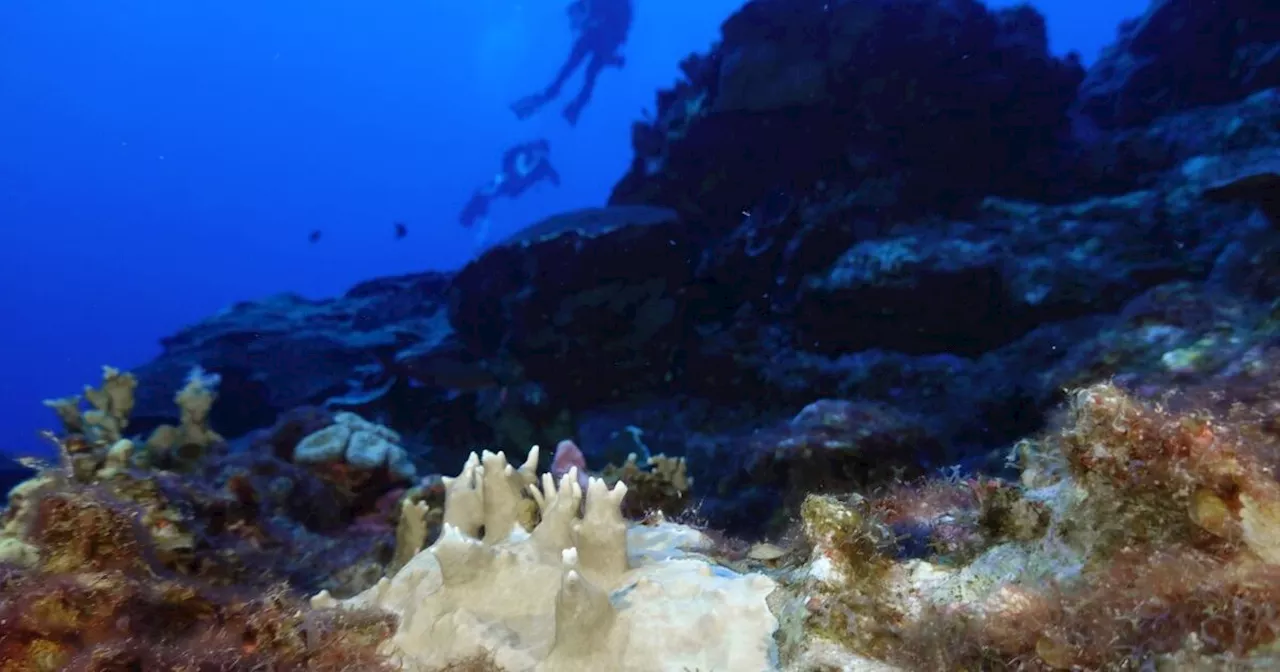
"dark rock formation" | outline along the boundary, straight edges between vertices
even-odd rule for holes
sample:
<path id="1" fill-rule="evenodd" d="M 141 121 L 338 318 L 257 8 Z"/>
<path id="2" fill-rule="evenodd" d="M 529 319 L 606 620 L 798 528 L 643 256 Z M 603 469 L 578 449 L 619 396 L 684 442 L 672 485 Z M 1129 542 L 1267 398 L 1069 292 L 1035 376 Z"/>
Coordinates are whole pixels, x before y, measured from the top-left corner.
<path id="1" fill-rule="evenodd" d="M 215 407 L 213 421 L 231 437 L 272 423 L 279 411 L 348 394 L 361 395 L 386 383 L 389 377 L 386 364 L 399 352 L 425 342 L 438 343 L 447 340 L 451 332 L 443 308 L 443 292 L 449 277 L 437 273 L 367 281 L 338 299 L 313 301 L 289 293 L 254 302 L 243 302 L 161 341 L 163 355 L 135 372 L 145 382 L 138 391 L 135 423 L 144 425 L 173 414 L 172 395 L 193 366 L 202 366 L 220 375 L 222 400 Z"/>
<path id="2" fill-rule="evenodd" d="M 1210 2 L 1175 0 L 1153 0 L 1144 15 L 1120 26 L 1118 39 L 1089 71 L 1080 91 L 1079 110 L 1103 128 L 1128 127 L 1150 123 L 1158 117 L 1204 105 L 1219 105 L 1235 101 L 1252 93 L 1280 85 L 1280 5 L 1272 0 L 1217 0 Z"/>
<path id="3" fill-rule="evenodd" d="M 1245 150 L 1222 156 L 1208 157 L 1188 169 L 1188 177 L 1201 183 L 1202 192 L 1206 197 L 1222 202 L 1240 202 L 1255 203 L 1272 223 L 1280 223 L 1280 156 L 1272 146 L 1259 149 Z"/>
<path id="4" fill-rule="evenodd" d="M 674 345 L 683 341 L 692 322 L 681 311 L 689 305 L 683 294 L 692 281 L 697 250 L 688 231 L 669 210 L 647 207 L 621 207 L 568 213 L 542 222 L 486 253 L 458 273 L 450 292 L 450 319 L 470 352 L 488 359 L 506 358 L 517 362 L 527 378 L 541 382 L 558 402 L 576 407 L 640 390 L 659 391 L 670 378 Z"/>
<path id="5" fill-rule="evenodd" d="M 1241 100 L 1218 106 L 1195 108 L 1155 119 L 1150 124 L 1092 135 L 1078 147 L 1077 177 L 1082 182 L 1111 193 L 1149 187 L 1165 172 L 1194 157 L 1244 152 L 1280 145 L 1280 89 L 1263 89 Z"/>
<path id="6" fill-rule="evenodd" d="M 737 529 L 786 525 L 799 511 L 799 506 L 806 493 L 848 493 L 898 480 L 918 478 L 948 463 L 947 447 L 931 433 L 929 423 L 891 403 L 820 399 L 803 407 L 794 417 L 745 434 L 727 433 L 694 435 L 689 445 L 698 472 L 719 477 L 704 492 L 720 491 L 728 495 L 704 501 L 700 513 Z"/>
<path id="7" fill-rule="evenodd" d="M 1068 127 L 1067 110 L 1084 70 L 1073 59 L 1059 60 L 1048 55 L 1043 18 L 1028 7 L 992 12 L 975 0 L 868 0 L 853 2 L 818 0 L 752 0 L 724 23 L 722 40 L 709 54 L 692 56 L 681 65 L 687 80 L 659 94 L 656 118 L 636 124 L 632 134 L 635 156 L 630 170 L 614 190 L 610 203 L 663 205 L 696 217 L 703 226 L 731 222 L 771 192 L 806 193 L 833 186 L 848 205 L 872 212 L 957 213 L 991 193 L 1040 198 L 1057 193 L 1055 156 Z"/>

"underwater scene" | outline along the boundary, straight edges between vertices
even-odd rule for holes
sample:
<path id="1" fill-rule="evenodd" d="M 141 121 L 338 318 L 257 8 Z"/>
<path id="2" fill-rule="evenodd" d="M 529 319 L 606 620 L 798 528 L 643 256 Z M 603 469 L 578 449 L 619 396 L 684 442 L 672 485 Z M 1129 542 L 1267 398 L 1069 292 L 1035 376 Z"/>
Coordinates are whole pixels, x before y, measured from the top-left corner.
<path id="1" fill-rule="evenodd" d="M 1033 4 L 968 0 L 634 0 L 304 1 L 9 0 L 0 7 L 0 491 L 0 672 L 879 672 L 1280 670 L 1280 3 L 1275 0 L 1046 0 Z"/>

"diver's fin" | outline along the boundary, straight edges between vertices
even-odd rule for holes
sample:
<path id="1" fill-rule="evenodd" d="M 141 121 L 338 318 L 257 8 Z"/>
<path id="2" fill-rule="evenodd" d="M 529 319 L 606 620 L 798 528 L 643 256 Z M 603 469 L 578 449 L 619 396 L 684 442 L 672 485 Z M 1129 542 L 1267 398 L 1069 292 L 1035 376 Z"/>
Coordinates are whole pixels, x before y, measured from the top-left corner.
<path id="1" fill-rule="evenodd" d="M 511 105 L 511 109 L 519 119 L 523 120 L 528 118 L 534 114 L 548 101 L 544 94 L 533 94 L 517 101 Z"/>
<path id="2" fill-rule="evenodd" d="M 563 109 L 563 116 L 571 126 L 576 126 L 585 105 L 578 100 L 574 100 Z"/>

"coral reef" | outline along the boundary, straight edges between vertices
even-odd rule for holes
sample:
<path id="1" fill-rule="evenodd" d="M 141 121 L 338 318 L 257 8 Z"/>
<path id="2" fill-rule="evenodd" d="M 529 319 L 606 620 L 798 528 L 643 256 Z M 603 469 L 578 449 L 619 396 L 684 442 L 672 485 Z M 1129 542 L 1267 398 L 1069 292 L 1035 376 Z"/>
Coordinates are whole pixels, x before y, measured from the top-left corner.
<path id="1" fill-rule="evenodd" d="M 163 560 L 169 550 L 153 528 L 142 523 L 147 515 L 141 507 L 113 496 L 105 489 L 79 483 L 65 471 L 48 470 L 34 483 L 11 494 L 0 572 L 0 670 L 28 672 L 63 670 L 108 671 L 138 669 L 185 669 L 374 670 L 393 670 L 375 651 L 393 629 L 390 620 L 378 614 L 353 612 L 338 614 L 312 610 L 283 585 L 255 589 L 249 586 L 217 587 L 197 577 L 173 572 Z M 14 547 L 22 547 L 25 558 L 16 556 Z"/>
<path id="2" fill-rule="evenodd" d="M 86 411 L 81 409 L 81 396 L 74 396 L 48 400 L 43 403 L 56 412 L 62 423 L 66 438 L 62 443 L 70 456 L 72 471 L 85 482 L 96 477 L 108 478 L 132 466 L 182 468 L 198 464 L 208 451 L 224 441 L 209 426 L 209 414 L 217 395 L 216 389 L 221 379 L 215 374 L 209 374 L 197 366 L 190 371 L 185 384 L 172 400 L 180 410 L 179 425 L 160 425 L 154 429 L 138 451 L 134 442 L 124 436 L 135 404 L 136 376 L 109 366 L 103 368 L 103 385 L 99 388 L 85 386 L 85 395 L 92 408 Z"/>
<path id="3" fill-rule="evenodd" d="M 1017 445 L 1014 456 L 1022 471 L 1019 483 L 1010 485 L 970 481 L 936 481 L 847 501 L 812 496 L 804 503 L 803 520 L 817 559 L 806 571 L 813 596 L 807 605 L 818 632 L 859 652 L 910 669 L 1133 669 L 1146 665 L 1250 666 L 1260 669 L 1276 664 L 1272 648 L 1280 635 L 1280 557 L 1275 553 L 1280 534 L 1280 485 L 1272 472 L 1280 451 L 1280 435 L 1266 439 L 1204 412 L 1174 412 L 1136 399 L 1111 383 L 1076 390 L 1059 429 Z M 933 536 L 923 558 L 902 559 L 900 525 L 907 519 Z"/>
<path id="4" fill-rule="evenodd" d="M 208 374 L 198 367 L 189 374 L 187 382 L 173 399 L 181 411 L 178 426 L 163 424 L 155 428 L 144 444 L 145 448 L 153 463 L 182 467 L 198 464 L 212 447 L 223 442 L 223 438 L 209 427 L 209 416 L 217 396 L 215 392 L 221 378 L 216 374 Z"/>
<path id="5" fill-rule="evenodd" d="M 622 483 L 627 486 L 629 495 L 621 504 L 624 517 L 639 519 L 652 515 L 676 516 L 690 507 L 692 479 L 687 472 L 687 465 L 684 458 L 674 458 L 659 454 L 649 457 L 642 466 L 636 454 L 631 453 L 621 465 L 608 465 L 601 473 L 601 478 L 609 485 Z"/>
<path id="6" fill-rule="evenodd" d="M 63 422 L 57 462 L 30 473 L 0 464 L 11 490 L 0 533 L 0 621 L 0 670 L 186 668 L 525 670 L 997 670 L 1272 669 L 1280 666 L 1280 240 L 1276 196 L 1280 139 L 1280 31 L 1274 1 L 1152 2 L 1090 69 L 1048 53 L 1043 19 L 1027 6 L 991 11 L 974 0 L 750 0 L 724 22 L 718 42 L 681 63 L 682 77 L 633 128 L 634 159 L 606 206 L 556 215 L 499 242 L 457 271 L 373 279 L 326 301 L 284 295 L 238 304 L 164 340 L 158 358 L 129 372 L 106 368 L 101 386 L 47 403 Z M 530 445 L 558 445 L 554 455 L 507 464 Z"/>
<path id="7" fill-rule="evenodd" d="M 95 409 L 81 414 L 73 398 L 51 403 L 68 432 L 56 439 L 60 462 L 12 489 L 0 539 L 8 554 L 30 566 L 37 559 L 25 541 L 31 516 L 27 502 L 35 494 L 68 480 L 66 487 L 83 487 L 133 508 L 147 536 L 155 561 L 168 571 L 197 578 L 212 585 L 268 588 L 286 581 L 301 589 L 326 587 L 343 594 L 356 593 L 380 577 L 394 546 L 394 520 L 383 526 L 361 525 L 362 517 L 374 511 L 385 491 L 367 488 L 356 497 L 333 482 L 269 453 L 233 451 L 208 424 L 217 379 L 197 369 L 174 398 L 182 419 L 177 426 L 155 428 L 147 440 L 120 435 L 131 426 L 128 412 L 132 407 L 133 375 L 107 366 L 101 391 L 87 394 Z"/>
<path id="8" fill-rule="evenodd" d="M 324 592 L 311 601 L 318 607 L 380 607 L 398 616 L 400 624 L 387 655 L 410 665 L 446 665 L 487 650 L 501 669 L 557 671 L 606 669 L 624 671 L 697 669 L 768 670 L 775 666 L 772 635 L 777 623 L 766 602 L 775 582 L 761 575 L 737 575 L 717 570 L 695 551 L 708 541 L 692 528 L 668 524 L 628 527 L 620 511 L 628 487 L 591 479 L 584 494 L 573 468 L 556 483 L 550 474 L 536 478 L 537 447 L 517 469 L 498 453 L 473 454 L 457 478 L 446 481 L 444 532 L 435 543 L 412 558 L 394 575 L 365 592 L 340 603 Z M 539 521 L 529 527 L 529 504 L 536 503 Z"/>

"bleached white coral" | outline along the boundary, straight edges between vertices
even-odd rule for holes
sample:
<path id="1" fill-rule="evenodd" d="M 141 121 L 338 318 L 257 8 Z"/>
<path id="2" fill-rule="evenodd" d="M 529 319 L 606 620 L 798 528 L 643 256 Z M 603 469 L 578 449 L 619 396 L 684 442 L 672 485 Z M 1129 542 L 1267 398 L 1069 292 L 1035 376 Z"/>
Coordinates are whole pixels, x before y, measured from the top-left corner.
<path id="1" fill-rule="evenodd" d="M 776 652 L 772 637 L 778 623 L 765 601 L 776 584 L 763 575 L 740 575 L 718 567 L 695 551 L 710 542 L 692 528 L 666 523 L 653 526 L 629 526 L 619 511 L 626 485 L 608 488 L 602 480 L 590 479 L 585 496 L 573 469 L 556 483 L 549 474 L 536 479 L 537 447 L 517 470 L 499 453 L 472 454 L 458 478 L 446 480 L 445 526 L 440 538 L 396 573 L 365 592 L 341 603 L 324 592 L 312 599 L 315 606 L 379 607 L 399 616 L 399 627 L 386 652 L 409 668 L 438 666 L 486 650 L 501 668 L 513 672 L 577 672 L 596 669 L 620 672 L 678 672 L 695 669 L 752 672 L 777 669 Z M 538 506 L 541 521 L 529 532 L 521 523 L 529 498 Z"/>

